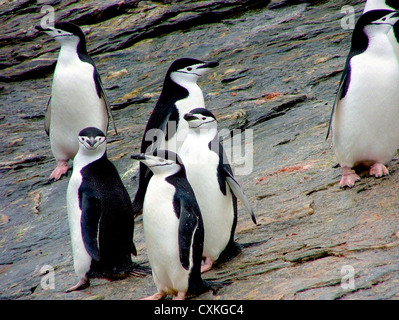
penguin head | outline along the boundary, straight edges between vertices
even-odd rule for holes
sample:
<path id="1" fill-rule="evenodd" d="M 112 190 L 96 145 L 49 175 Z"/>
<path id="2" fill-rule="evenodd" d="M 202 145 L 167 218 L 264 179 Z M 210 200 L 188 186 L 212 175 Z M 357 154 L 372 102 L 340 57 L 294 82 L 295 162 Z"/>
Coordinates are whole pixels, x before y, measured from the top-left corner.
<path id="1" fill-rule="evenodd" d="M 399 19 L 398 12 L 390 10 L 371 10 L 373 11 L 368 11 L 361 15 L 361 16 L 357 22 L 353 31 L 352 38 L 350 54 L 348 57 L 350 59 L 354 56 L 363 52 L 368 48 L 370 40 L 377 34 L 387 34 L 392 27 Z"/>
<path id="2" fill-rule="evenodd" d="M 106 138 L 104 133 L 100 129 L 93 127 L 87 127 L 79 132 L 78 138 L 79 144 L 79 151 L 86 153 L 99 153 L 103 154 L 106 149 Z"/>
<path id="3" fill-rule="evenodd" d="M 357 24 L 355 29 L 363 29 L 369 36 L 374 33 L 379 32 L 387 33 L 396 22 L 399 21 L 399 12 L 390 10 L 373 10 L 365 13 L 360 17 Z"/>
<path id="4" fill-rule="evenodd" d="M 168 73 L 167 71 L 166 79 L 170 79 L 176 83 L 184 87 L 192 83 L 196 83 L 199 78 L 208 71 L 213 68 L 214 68 L 220 64 L 217 62 L 207 62 L 191 58 L 182 58 L 174 61 L 169 68 Z"/>
<path id="5" fill-rule="evenodd" d="M 86 41 L 85 36 L 83 32 L 80 27 L 73 23 L 69 22 L 59 22 L 54 24 L 54 26 L 47 26 L 44 28 L 40 26 L 36 26 L 36 30 L 37 29 L 46 33 L 58 41 L 62 45 L 60 46 L 67 45 L 71 45 L 77 47 L 79 52 L 86 52 Z"/>
<path id="6" fill-rule="evenodd" d="M 185 168 L 181 159 L 177 154 L 171 151 L 167 150 L 157 150 L 151 154 L 147 153 L 133 154 L 130 158 L 138 160 L 143 163 L 155 174 L 163 174 L 169 176 L 178 172 L 181 171 L 185 172 Z"/>
<path id="7" fill-rule="evenodd" d="M 190 128 L 190 129 L 199 130 L 208 129 L 206 130 L 213 129 L 217 129 L 217 122 L 216 118 L 213 114 L 213 113 L 208 110 L 204 108 L 196 108 L 185 114 L 183 118 L 187 121 Z"/>

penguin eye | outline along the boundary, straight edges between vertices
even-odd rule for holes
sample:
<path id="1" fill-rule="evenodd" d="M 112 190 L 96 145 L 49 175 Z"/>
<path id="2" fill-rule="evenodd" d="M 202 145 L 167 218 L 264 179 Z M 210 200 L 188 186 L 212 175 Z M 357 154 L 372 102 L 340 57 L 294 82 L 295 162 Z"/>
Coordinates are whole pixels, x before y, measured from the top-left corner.
<path id="1" fill-rule="evenodd" d="M 383 16 L 382 21 L 386 21 L 386 17 L 384 17 Z"/>
<path id="2" fill-rule="evenodd" d="M 202 120 L 206 120 L 206 117 L 202 117 Z"/>
<path id="3" fill-rule="evenodd" d="M 187 71 L 191 71 L 192 69 L 192 67 L 187 67 Z"/>

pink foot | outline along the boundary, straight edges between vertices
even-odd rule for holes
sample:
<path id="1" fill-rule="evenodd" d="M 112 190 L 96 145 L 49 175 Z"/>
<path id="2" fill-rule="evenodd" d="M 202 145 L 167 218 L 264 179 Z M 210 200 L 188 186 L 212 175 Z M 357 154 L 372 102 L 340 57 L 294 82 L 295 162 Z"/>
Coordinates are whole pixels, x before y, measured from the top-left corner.
<path id="1" fill-rule="evenodd" d="M 350 168 L 346 166 L 345 165 L 342 169 L 342 175 L 341 179 L 339 183 L 339 186 L 342 188 L 346 186 L 351 188 L 354 186 L 355 182 L 360 180 L 360 178 L 355 172 L 355 171 Z"/>
<path id="2" fill-rule="evenodd" d="M 159 300 L 165 297 L 166 295 L 167 294 L 162 291 L 160 291 L 158 292 L 153 295 L 140 299 L 141 300 Z"/>
<path id="3" fill-rule="evenodd" d="M 372 176 L 374 176 L 377 178 L 379 178 L 383 176 L 389 175 L 389 172 L 387 168 L 381 163 L 374 163 L 370 168 L 369 174 Z"/>
<path id="4" fill-rule="evenodd" d="M 59 160 L 57 166 L 51 174 L 49 178 L 49 181 L 55 179 L 53 180 L 58 180 L 63 176 L 61 175 L 66 175 L 66 174 L 69 169 L 67 162 L 68 161 L 63 160 Z"/>
<path id="5" fill-rule="evenodd" d="M 211 258 L 206 258 L 204 263 L 201 267 L 201 273 L 203 273 L 209 271 L 211 269 L 214 262 Z"/>
<path id="6" fill-rule="evenodd" d="M 186 293 L 182 291 L 180 291 L 171 299 L 174 300 L 185 300 Z"/>

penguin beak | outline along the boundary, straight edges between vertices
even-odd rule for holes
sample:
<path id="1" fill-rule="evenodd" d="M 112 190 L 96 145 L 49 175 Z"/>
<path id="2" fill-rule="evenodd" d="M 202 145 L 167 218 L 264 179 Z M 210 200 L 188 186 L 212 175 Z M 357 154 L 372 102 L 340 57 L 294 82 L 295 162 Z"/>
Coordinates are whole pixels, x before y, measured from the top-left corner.
<path id="1" fill-rule="evenodd" d="M 132 157 L 130 158 L 137 160 L 145 160 L 146 158 L 144 154 L 134 154 L 130 156 Z"/>
<path id="2" fill-rule="evenodd" d="M 220 63 L 215 61 L 213 62 L 207 62 L 203 64 L 204 65 L 198 67 L 198 69 L 203 68 L 214 68 L 218 66 L 219 64 Z"/>
<path id="3" fill-rule="evenodd" d="M 87 142 L 90 146 L 91 147 L 93 147 L 96 143 L 98 141 L 94 140 L 96 139 L 91 137 Z"/>
<path id="4" fill-rule="evenodd" d="M 184 120 L 189 121 L 194 120 L 198 120 L 198 118 L 192 114 L 191 113 L 187 113 L 183 116 Z"/>

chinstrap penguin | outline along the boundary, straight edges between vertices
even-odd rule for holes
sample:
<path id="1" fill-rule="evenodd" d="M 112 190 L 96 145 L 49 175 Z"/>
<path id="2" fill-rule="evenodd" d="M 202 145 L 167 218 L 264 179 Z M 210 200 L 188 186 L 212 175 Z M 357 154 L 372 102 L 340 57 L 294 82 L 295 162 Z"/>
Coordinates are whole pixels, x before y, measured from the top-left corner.
<path id="1" fill-rule="evenodd" d="M 201 210 L 205 233 L 203 255 L 205 262 L 201 269 L 202 272 L 208 271 L 216 260 L 227 261 L 240 252 L 240 247 L 234 240 L 234 235 L 237 222 L 237 197 L 242 203 L 256 225 L 256 221 L 254 213 L 248 200 L 239 184 L 234 177 L 229 161 L 222 145 L 219 141 L 216 118 L 209 110 L 202 108 L 197 108 L 185 114 L 184 119 L 189 123 L 189 132 L 180 150 L 179 154 L 185 166 L 188 180 L 192 187 Z"/>
<path id="2" fill-rule="evenodd" d="M 178 155 L 168 150 L 158 150 L 153 154 L 137 154 L 130 157 L 144 163 L 153 173 L 148 185 L 143 207 L 143 224 L 145 239 L 149 261 L 152 269 L 153 276 L 158 292 L 145 299 L 161 299 L 170 294 L 175 299 L 185 299 L 187 295 L 197 295 L 208 290 L 209 286 L 201 277 L 201 264 L 204 236 L 203 224 L 200 210 L 193 191 L 187 179 L 184 166 Z"/>
<path id="3" fill-rule="evenodd" d="M 45 28 L 36 25 L 37 30 L 45 32 L 59 42 L 61 46 L 53 77 L 51 96 L 48 102 L 45 119 L 45 130 L 50 139 L 51 149 L 58 165 L 51 174 L 49 180 L 58 180 L 68 172 L 68 160 L 73 159 L 78 150 L 78 143 L 76 138 L 79 132 L 86 127 L 96 127 L 101 129 L 106 135 L 110 116 L 113 122 L 110 107 L 100 77 L 93 60 L 88 54 L 86 47 L 86 39 L 80 27 L 70 22 L 60 22 Z"/>
<path id="4" fill-rule="evenodd" d="M 369 174 L 379 178 L 390 173 L 385 166 L 391 161 L 399 146 L 399 127 L 396 122 L 399 117 L 399 92 L 397 88 L 399 84 L 399 63 L 387 34 L 399 19 L 399 13 L 395 11 L 383 10 L 375 10 L 367 12 L 360 17 L 353 32 L 351 48 L 346 63 L 332 111 L 327 137 L 332 133 L 332 141 L 335 154 L 342 169 L 342 177 L 339 183 L 340 187 L 352 187 L 360 178 L 351 168 L 359 164 L 371 166 Z"/>
<path id="5" fill-rule="evenodd" d="M 147 123 L 141 143 L 140 153 L 146 153 L 153 152 L 159 149 L 166 149 L 177 153 L 186 136 L 188 131 L 187 123 L 183 120 L 184 114 L 190 111 L 193 105 L 201 107 L 205 107 L 204 99 L 202 91 L 197 83 L 199 78 L 211 69 L 218 66 L 219 62 L 206 62 L 191 58 L 182 58 L 174 61 L 170 66 L 165 76 L 162 90 L 159 98 Z M 142 163 L 140 163 L 139 170 L 139 185 L 133 202 L 134 210 L 136 215 L 140 214 L 148 182 L 152 174 L 150 170 Z"/>
<path id="6" fill-rule="evenodd" d="M 79 150 L 74 159 L 72 173 L 67 190 L 67 209 L 75 271 L 80 280 L 78 284 L 68 289 L 67 292 L 82 289 L 89 286 L 89 278 L 106 278 L 111 280 L 125 277 L 131 274 L 142 275 L 146 269 L 132 262 L 131 254 L 136 255 L 136 249 L 133 241 L 134 223 L 132 206 L 130 197 L 122 182 L 115 166 L 108 160 L 106 152 L 106 138 L 104 133 L 98 128 L 89 127 L 82 130 L 77 138 L 79 146 Z"/>

